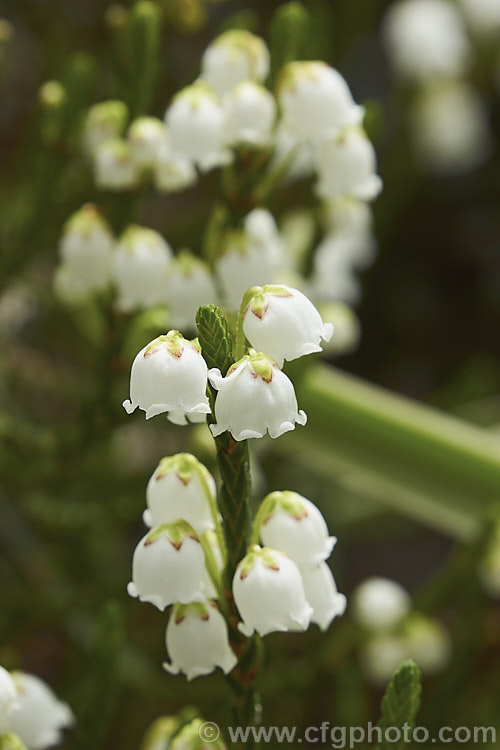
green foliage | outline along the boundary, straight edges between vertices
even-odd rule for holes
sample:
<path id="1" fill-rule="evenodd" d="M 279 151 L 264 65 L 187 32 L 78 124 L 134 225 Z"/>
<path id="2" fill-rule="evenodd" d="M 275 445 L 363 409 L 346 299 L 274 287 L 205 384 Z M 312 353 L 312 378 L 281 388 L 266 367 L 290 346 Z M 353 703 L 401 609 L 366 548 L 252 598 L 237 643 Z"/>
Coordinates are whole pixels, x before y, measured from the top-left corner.
<path id="1" fill-rule="evenodd" d="M 394 675 L 386 690 L 381 703 L 381 717 L 378 723 L 383 732 L 390 727 L 402 728 L 406 725 L 412 727 L 417 714 L 420 708 L 422 687 L 421 689 L 420 670 L 413 661 L 409 660 L 401 665 Z M 403 750 L 405 743 L 403 738 L 398 744 L 384 740 L 377 746 L 377 750 Z"/>
<path id="2" fill-rule="evenodd" d="M 234 361 L 232 353 L 233 344 L 227 320 L 220 309 L 214 305 L 206 305 L 199 308 L 196 317 L 196 322 L 198 330 L 198 336 L 203 356 L 209 368 L 218 367 L 224 377 Z"/>
<path id="3" fill-rule="evenodd" d="M 124 641 L 123 611 L 117 602 L 108 602 L 102 610 L 94 643 L 82 679 L 79 705 L 74 706 L 78 721 L 78 725 L 73 744 L 73 750 L 85 750 L 102 747 L 119 698 L 120 688 L 119 660 Z"/>
<path id="4" fill-rule="evenodd" d="M 309 14 L 304 6 L 296 0 L 291 1 L 281 5 L 276 9 L 269 26 L 269 39 L 271 54 L 271 76 L 273 81 L 282 66 L 291 61 L 303 59 L 309 32 Z"/>
<path id="5" fill-rule="evenodd" d="M 161 22 L 160 8 L 150 0 L 140 0 L 133 6 L 130 16 L 128 30 L 128 65 L 130 80 L 128 99 L 132 118 L 148 113 L 152 98 L 156 81 L 159 58 L 159 53 Z"/>

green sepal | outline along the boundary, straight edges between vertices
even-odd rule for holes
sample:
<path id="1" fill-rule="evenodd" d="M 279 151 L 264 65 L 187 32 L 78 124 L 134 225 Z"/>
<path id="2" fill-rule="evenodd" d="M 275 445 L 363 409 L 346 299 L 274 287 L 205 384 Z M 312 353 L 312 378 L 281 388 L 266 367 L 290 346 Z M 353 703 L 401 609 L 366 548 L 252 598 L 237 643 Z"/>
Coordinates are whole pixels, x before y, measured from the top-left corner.
<path id="1" fill-rule="evenodd" d="M 402 663 L 394 675 L 386 690 L 381 703 L 381 717 L 377 726 L 381 728 L 384 734 L 387 729 L 391 727 L 403 728 L 405 725 L 414 726 L 414 721 L 420 708 L 421 698 L 421 675 L 418 667 L 413 661 L 409 660 Z M 391 742 L 384 739 L 377 746 L 376 750 L 404 750 L 405 743 L 403 737 L 399 743 Z"/>
<path id="2" fill-rule="evenodd" d="M 189 538 L 197 542 L 201 541 L 191 525 L 183 519 L 178 520 L 160 525 L 152 529 L 147 535 L 144 542 L 144 546 L 148 546 L 156 542 L 165 535 L 171 544 L 178 550 L 181 548 L 185 537 Z"/>

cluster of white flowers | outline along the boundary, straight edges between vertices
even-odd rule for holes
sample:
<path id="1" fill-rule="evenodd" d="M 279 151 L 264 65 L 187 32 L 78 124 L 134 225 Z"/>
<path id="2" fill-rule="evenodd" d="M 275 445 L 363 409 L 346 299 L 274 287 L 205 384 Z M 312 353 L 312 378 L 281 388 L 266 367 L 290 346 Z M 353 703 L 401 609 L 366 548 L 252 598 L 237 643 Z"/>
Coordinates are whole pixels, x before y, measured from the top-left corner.
<path id="1" fill-rule="evenodd" d="M 44 750 L 57 744 L 62 740 L 63 730 L 72 726 L 75 720 L 72 711 L 66 703 L 61 702 L 44 681 L 34 675 L 18 671 L 10 673 L 0 665 L 0 743 L 3 734 L 12 733 L 19 738 L 27 750 Z"/>
<path id="2" fill-rule="evenodd" d="M 91 107 L 84 126 L 84 147 L 92 163 L 98 188 L 129 191 L 148 179 L 158 190 L 177 191 L 192 185 L 201 173 L 232 163 L 239 148 L 270 155 L 263 159 L 260 178 L 264 183 L 278 173 L 277 183 L 316 174 L 316 195 L 326 205 L 325 239 L 314 254 L 315 266 L 311 279 L 304 278 L 304 262 L 296 262 L 271 213 L 262 206 L 249 211 L 236 226 L 223 227 L 210 268 L 201 260 L 183 249 L 174 256 L 165 240 L 144 228 L 128 227 L 116 242 L 104 220 L 85 207 L 67 222 L 61 241 L 62 262 L 57 271 L 56 288 L 67 301 L 79 301 L 111 284 L 116 288 L 118 309 L 131 311 L 159 304 L 168 305 L 171 327 L 192 328 L 195 310 L 202 304 L 215 301 L 235 311 L 245 288 L 266 282 L 293 283 L 319 304 L 335 303 L 330 312 L 345 334 L 336 339 L 332 351 L 352 348 L 358 340 L 359 326 L 348 305 L 357 303 L 361 291 L 356 273 L 372 261 L 373 238 L 364 216 L 371 214 L 367 204 L 381 191 L 374 148 L 362 128 L 364 109 L 356 104 L 345 80 L 338 71 L 322 62 L 291 62 L 281 70 L 274 94 L 264 85 L 270 69 L 270 53 L 264 41 L 246 30 L 230 30 L 217 37 L 203 53 L 199 78 L 174 96 L 162 120 L 144 116 L 129 123 L 128 107 L 120 101 L 104 101 Z M 95 231 L 86 224 L 100 225 Z"/>
<path id="3" fill-rule="evenodd" d="M 166 307 L 171 325 L 193 328 L 196 309 L 202 304 L 215 301 L 216 295 L 214 281 L 207 265 L 184 249 L 175 257 L 172 248 L 160 233 L 148 228 L 130 224 L 117 239 L 114 235 L 110 226 L 94 205 L 86 204 L 71 216 L 63 229 L 59 249 L 61 262 L 56 272 L 55 287 L 58 294 L 69 301 L 78 302 L 112 287 L 116 293 L 115 305 L 118 310 L 129 312 L 160 306 Z"/>
<path id="4" fill-rule="evenodd" d="M 215 601 L 218 593 L 211 576 L 217 578 L 224 563 L 222 550 L 218 544 L 214 529 L 220 526 L 216 502 L 215 483 L 207 469 L 193 455 L 184 453 L 162 459 L 149 481 L 146 494 L 148 507 L 144 514 L 144 521 L 151 529 L 138 544 L 134 553 L 132 582 L 128 584 L 128 593 L 163 610 L 171 605 L 171 610 L 166 632 L 166 644 L 171 663 L 164 663 L 165 669 L 173 674 L 184 673 L 189 680 L 208 673 L 219 667 L 226 673 L 233 669 L 237 660 L 229 645 L 226 622 Z"/>
<path id="5" fill-rule="evenodd" d="M 218 393 L 215 405 L 215 424 L 211 425 L 212 434 L 216 436 L 227 430 L 238 440 L 263 437 L 267 432 L 275 438 L 294 428 L 296 423 L 303 425 L 306 421 L 305 412 L 299 411 L 293 385 L 280 367 L 285 360 L 292 360 L 309 353 L 321 350 L 320 341 L 332 337 L 333 325 L 323 322 L 314 305 L 299 291 L 283 285 L 270 285 L 262 287 L 254 287 L 246 292 L 242 303 L 240 317 L 244 333 L 253 348 L 231 367 L 224 377 L 216 367 L 209 371 L 195 340 L 190 342 L 177 331 L 172 330 L 152 341 L 138 353 L 132 365 L 130 387 L 130 399 L 124 402 L 124 407 L 129 414 L 139 407 L 144 411 L 147 419 L 165 412 L 169 420 L 177 424 L 184 424 L 188 421 L 202 421 L 210 409 L 206 393 L 208 379 Z"/>
<path id="6" fill-rule="evenodd" d="M 419 161 L 426 170 L 438 173 L 462 173 L 477 166 L 490 154 L 492 141 L 486 106 L 479 93 L 466 79 L 474 60 L 474 49 L 467 31 L 467 25 L 480 40 L 500 36 L 500 10 L 498 0 L 459 0 L 458 4 L 448 0 L 400 0 L 388 9 L 384 23 L 384 34 L 388 55 L 397 74 L 415 87 L 414 99 L 409 108 L 409 121 L 411 134 Z"/>
<path id="7" fill-rule="evenodd" d="M 450 658 L 451 644 L 448 633 L 439 622 L 412 610 L 411 598 L 406 590 L 397 582 L 383 578 L 369 578 L 357 587 L 352 596 L 352 612 L 357 623 L 364 629 L 366 636 L 360 652 L 361 664 L 368 678 L 376 684 L 385 684 L 404 660 L 413 659 L 425 674 L 431 674 L 441 671 L 447 664 Z"/>
<path id="8" fill-rule="evenodd" d="M 196 342 L 185 339 L 175 330 L 157 338 L 140 351 L 131 366 L 130 397 L 123 405 L 129 414 L 139 406 L 148 418 L 164 413 L 176 424 L 202 419 L 211 411 L 206 393 L 209 380 L 216 391 L 214 421 L 209 427 L 215 437 L 228 430 L 236 441 L 263 437 L 267 432 L 274 439 L 306 421 L 306 416 L 298 407 L 293 385 L 280 368 L 284 362 L 321 350 L 320 342 L 332 336 L 332 324 L 325 324 L 315 307 L 300 291 L 286 286 L 267 285 L 248 289 L 240 305 L 239 332 L 253 347 L 223 375 L 218 369 L 208 369 Z M 228 673 L 238 661 L 229 644 L 221 572 L 225 564 L 225 537 L 217 506 L 215 484 L 207 469 L 188 453 L 163 459 L 148 482 L 144 521 L 151 529 L 138 544 L 133 557 L 133 574 L 128 593 L 161 609 L 172 606 L 165 637 L 171 662 L 164 665 L 170 673 L 184 672 L 188 679 L 211 672 L 217 667 Z M 334 546 L 321 513 L 310 501 L 292 492 L 273 492 L 265 498 L 256 516 L 251 547 L 234 574 L 233 597 L 241 618 L 240 631 L 249 637 L 256 630 L 261 636 L 277 630 L 305 630 L 312 621 L 324 630 L 345 608 L 345 597 L 337 592 L 335 582 L 326 561 Z"/>
<path id="9" fill-rule="evenodd" d="M 239 630 L 249 637 L 255 630 L 262 636 L 278 631 L 305 631 L 311 622 L 317 624 L 325 632 L 334 618 L 345 613 L 346 597 L 338 592 L 334 579 L 326 560 L 330 556 L 336 541 L 336 537 L 329 537 L 326 522 L 317 507 L 307 499 L 294 492 L 286 491 L 282 492 L 274 491 L 263 500 L 257 513 L 254 528 L 254 538 L 262 540 L 263 547 L 256 544 L 251 546 L 246 556 L 238 565 L 233 582 L 233 595 L 242 620 Z"/>

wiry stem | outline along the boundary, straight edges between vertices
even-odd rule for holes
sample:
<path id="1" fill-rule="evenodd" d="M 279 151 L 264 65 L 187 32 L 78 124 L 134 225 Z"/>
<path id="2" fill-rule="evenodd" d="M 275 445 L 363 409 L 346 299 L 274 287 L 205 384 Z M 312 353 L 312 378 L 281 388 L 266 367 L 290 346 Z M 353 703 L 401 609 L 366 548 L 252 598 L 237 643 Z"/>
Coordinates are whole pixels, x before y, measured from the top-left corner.
<path id="1" fill-rule="evenodd" d="M 232 582 L 238 563 L 245 555 L 248 547 L 250 532 L 250 517 L 249 506 L 251 485 L 248 446 L 247 441 L 237 441 L 226 431 L 216 438 L 217 461 L 221 483 L 218 496 L 219 509 L 222 516 L 227 552 L 227 558 L 223 574 L 224 589 L 229 611 L 228 621 L 230 642 L 240 662 L 227 679 L 235 694 L 235 718 L 240 726 L 252 725 L 256 719 L 257 705 L 255 693 L 252 685 L 259 668 L 260 640 L 255 637 L 251 639 L 245 638 L 238 629 L 239 617 L 232 594 Z M 234 362 L 232 341 L 226 320 L 219 309 L 212 305 L 200 307 L 197 314 L 198 335 L 202 353 L 209 367 L 218 367 L 224 376 Z M 216 393 L 209 385 L 209 399 L 213 412 L 208 418 L 209 424 L 215 422 L 214 410 Z"/>

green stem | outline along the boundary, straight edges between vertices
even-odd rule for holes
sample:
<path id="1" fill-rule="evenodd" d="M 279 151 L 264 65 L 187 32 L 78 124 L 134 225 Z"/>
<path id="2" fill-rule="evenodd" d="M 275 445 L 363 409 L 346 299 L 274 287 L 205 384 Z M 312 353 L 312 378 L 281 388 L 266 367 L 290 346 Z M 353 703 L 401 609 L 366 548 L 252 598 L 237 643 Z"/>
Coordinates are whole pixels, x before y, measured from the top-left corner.
<path id="1" fill-rule="evenodd" d="M 227 560 L 227 549 L 225 537 L 220 518 L 217 502 L 200 467 L 197 464 L 195 468 L 196 473 L 204 492 L 210 511 L 213 522 L 215 527 L 215 531 L 224 563 L 225 564 Z"/>
<path id="2" fill-rule="evenodd" d="M 265 517 L 268 512 L 269 507 L 269 503 L 264 500 L 260 505 L 255 516 L 253 521 L 251 534 L 250 541 L 250 546 L 260 544 L 260 533 L 262 524 Z"/>
<path id="3" fill-rule="evenodd" d="M 237 318 L 236 336 L 236 340 L 234 356 L 235 360 L 238 361 L 244 356 L 246 347 L 246 339 L 243 326 L 246 310 L 253 296 L 261 290 L 261 288 L 255 286 L 250 288 L 244 293 L 240 306 Z"/>
<path id="4" fill-rule="evenodd" d="M 207 531 L 200 536 L 200 541 L 205 557 L 205 564 L 206 568 L 217 594 L 220 608 L 227 618 L 230 614 L 230 613 L 221 577 L 210 542 Z"/>

